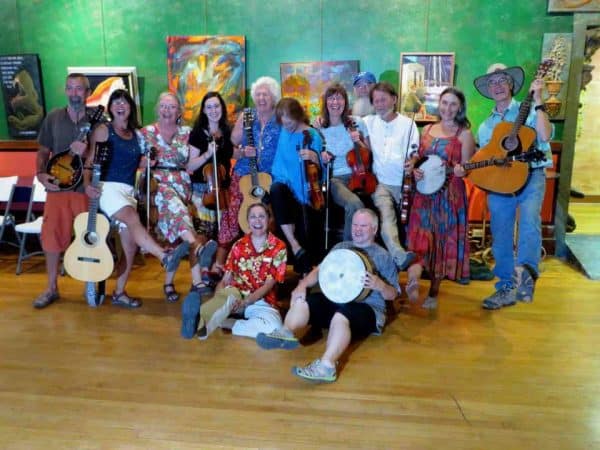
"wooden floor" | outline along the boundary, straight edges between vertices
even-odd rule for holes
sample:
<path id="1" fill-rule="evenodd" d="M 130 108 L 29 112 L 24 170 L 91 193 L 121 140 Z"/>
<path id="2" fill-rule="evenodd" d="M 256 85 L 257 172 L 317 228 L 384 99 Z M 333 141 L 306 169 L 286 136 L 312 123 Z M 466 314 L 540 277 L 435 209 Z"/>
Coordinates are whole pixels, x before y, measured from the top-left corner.
<path id="1" fill-rule="evenodd" d="M 475 449 L 600 449 L 600 286 L 557 259 L 546 259 L 533 304 L 520 304 L 494 313 L 480 309 L 481 299 L 493 290 L 492 282 L 473 282 L 468 286 L 443 282 L 440 309 L 434 315 L 403 308 L 380 337 L 372 337 L 354 346 L 341 367 L 338 383 L 312 386 L 292 376 L 289 369 L 321 355 L 324 340 L 290 352 L 260 350 L 254 341 L 217 332 L 206 341 L 179 338 L 179 304 L 166 304 L 160 293 L 161 268 L 151 257 L 146 266 L 135 269 L 129 293 L 143 297 L 144 307 L 132 312 L 106 304 L 96 310 L 88 307 L 82 298 L 83 285 L 64 276 L 60 281 L 62 300 L 40 312 L 31 308 L 31 302 L 45 284 L 44 265 L 38 264 L 17 278 L 13 253 L 0 255 L 0 449 L 191 449 L 256 448 Z M 183 273 L 177 281 L 181 289 L 190 281 Z"/>

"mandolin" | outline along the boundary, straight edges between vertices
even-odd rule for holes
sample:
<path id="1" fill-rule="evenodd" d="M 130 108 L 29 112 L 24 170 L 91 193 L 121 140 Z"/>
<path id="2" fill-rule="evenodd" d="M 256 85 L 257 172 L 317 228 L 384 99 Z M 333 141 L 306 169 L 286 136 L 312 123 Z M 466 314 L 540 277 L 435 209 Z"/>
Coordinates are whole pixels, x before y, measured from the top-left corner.
<path id="1" fill-rule="evenodd" d="M 490 142 L 475 153 L 469 162 L 474 163 L 494 159 L 501 160 L 529 150 L 534 145 L 537 134 L 535 130 L 524 125 L 530 111 L 533 98 L 533 92 L 529 92 L 527 96 L 520 105 L 518 116 L 515 122 L 500 122 L 494 128 Z M 480 188 L 494 192 L 508 194 L 516 191 L 525 184 L 529 173 L 529 167 L 527 162 L 515 160 L 511 163 L 503 165 L 491 164 L 479 170 L 469 172 L 467 178 Z M 554 64 L 554 60 L 546 59 L 538 67 L 535 78 L 543 78 Z"/>
<path id="2" fill-rule="evenodd" d="M 75 218 L 74 225 L 75 238 L 64 254 L 64 267 L 68 274 L 77 280 L 89 282 L 97 282 L 107 279 L 113 271 L 114 263 L 112 255 L 106 243 L 106 239 L 109 231 L 109 221 L 103 214 L 98 215 L 99 198 L 90 199 L 89 211 L 80 214 Z M 102 165 L 107 160 L 110 148 L 106 142 L 97 142 L 92 173 L 92 186 L 99 187 Z"/>
<path id="3" fill-rule="evenodd" d="M 348 183 L 348 188 L 355 193 L 371 195 L 375 190 L 377 185 L 377 179 L 371 169 L 372 159 L 370 150 L 360 142 L 355 142 L 353 147 L 346 155 L 346 160 L 348 165 L 353 171 Z M 352 120 L 347 126 L 348 130 L 352 132 L 356 130 L 356 124 Z"/>
<path id="4" fill-rule="evenodd" d="M 238 222 L 240 227 L 245 234 L 250 231 L 247 219 L 247 211 L 252 204 L 258 202 L 264 202 L 266 196 L 271 186 L 272 179 L 270 174 L 263 172 L 258 172 L 257 161 L 256 156 L 249 158 L 250 174 L 241 177 L 239 183 L 240 191 L 243 197 L 238 216 Z M 255 147 L 252 129 L 252 125 L 254 121 L 254 115 L 250 109 L 245 109 L 243 115 L 243 122 L 247 145 Z"/>
<path id="5" fill-rule="evenodd" d="M 51 182 L 60 188 L 60 190 L 69 190 L 73 188 L 81 182 L 83 170 L 83 165 L 81 156 L 70 151 L 69 146 L 66 149 L 52 156 L 46 166 L 46 172 L 55 179 Z M 80 129 L 76 141 L 84 141 L 89 133 L 95 125 L 103 119 L 104 106 L 100 105 L 89 114 L 88 121 Z"/>

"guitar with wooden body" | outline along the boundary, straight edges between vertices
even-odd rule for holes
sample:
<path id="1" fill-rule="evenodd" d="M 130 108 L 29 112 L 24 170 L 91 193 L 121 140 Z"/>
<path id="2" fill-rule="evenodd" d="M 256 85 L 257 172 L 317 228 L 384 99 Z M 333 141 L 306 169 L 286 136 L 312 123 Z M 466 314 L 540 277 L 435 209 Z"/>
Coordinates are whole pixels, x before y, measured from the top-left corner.
<path id="1" fill-rule="evenodd" d="M 109 230 L 109 221 L 103 214 L 98 215 L 99 198 L 94 198 L 89 201 L 89 211 L 79 214 L 75 219 L 74 224 L 75 238 L 64 254 L 64 266 L 68 274 L 77 280 L 89 282 L 97 282 L 107 279 L 113 271 L 114 263 L 112 255 L 107 245 L 106 240 Z M 99 187 L 102 164 L 107 160 L 110 149 L 106 142 L 98 142 L 96 146 L 95 155 L 92 172 L 92 186 Z"/>
<path id="2" fill-rule="evenodd" d="M 535 130 L 524 125 L 530 111 L 534 92 L 530 92 L 520 105 L 518 116 L 515 122 L 500 122 L 494 128 L 490 142 L 474 154 L 468 163 L 476 163 L 488 160 L 502 160 L 508 157 L 512 157 L 520 153 L 528 151 L 534 144 L 537 135 Z M 526 182 L 529 172 L 528 162 L 514 160 L 509 164 L 500 165 L 492 164 L 478 170 L 469 172 L 466 177 L 480 188 L 498 193 L 513 193 L 522 187 Z M 543 61 L 538 67 L 535 78 L 543 78 L 554 64 L 553 60 L 548 59 Z"/>
<path id="3" fill-rule="evenodd" d="M 52 156 L 46 166 L 46 172 L 54 178 L 51 182 L 57 186 L 62 191 L 71 189 L 81 182 L 83 170 L 83 165 L 81 156 L 72 152 L 69 147 L 64 150 Z M 103 119 L 104 106 L 98 105 L 90 114 L 86 123 L 81 127 L 76 140 L 79 141 L 84 141 L 89 133 L 97 123 Z"/>
<path id="4" fill-rule="evenodd" d="M 238 216 L 238 222 L 240 227 L 245 234 L 250 231 L 247 219 L 247 211 L 252 204 L 258 202 L 263 202 L 264 197 L 267 195 L 272 183 L 272 179 L 270 174 L 263 172 L 258 172 L 257 161 L 257 156 L 249 157 L 250 174 L 241 177 L 239 183 L 240 191 L 243 197 Z M 256 147 L 255 146 L 252 130 L 252 126 L 254 119 L 254 115 L 250 109 L 245 109 L 243 115 L 243 123 L 246 140 L 248 146 Z"/>

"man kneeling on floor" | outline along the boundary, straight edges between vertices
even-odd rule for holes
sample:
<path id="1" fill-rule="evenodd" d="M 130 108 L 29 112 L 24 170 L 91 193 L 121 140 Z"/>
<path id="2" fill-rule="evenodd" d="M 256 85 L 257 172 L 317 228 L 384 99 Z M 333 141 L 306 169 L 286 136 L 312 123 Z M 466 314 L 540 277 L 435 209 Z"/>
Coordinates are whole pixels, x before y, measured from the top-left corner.
<path id="1" fill-rule="evenodd" d="M 326 298 L 321 292 L 307 293 L 307 289 L 317 284 L 320 266 L 313 269 L 298 285 L 292 293 L 290 309 L 285 318 L 285 325 L 270 333 L 258 333 L 257 344 L 264 349 L 292 349 L 298 347 L 299 341 L 295 333 L 309 324 L 318 332 L 323 328 L 330 328 L 325 351 L 321 358 L 314 361 L 304 367 L 293 367 L 292 374 L 310 381 L 319 382 L 334 382 L 337 378 L 336 363 L 353 339 L 363 338 L 373 333 L 381 334 L 385 321 L 386 300 L 393 300 L 400 292 L 397 269 L 392 257 L 385 249 L 374 242 L 378 227 L 378 218 L 370 209 L 358 209 L 352 218 L 352 241 L 344 241 L 333 247 L 332 252 L 338 249 L 351 249 L 356 248 L 367 255 L 374 269 L 372 273 L 366 270 L 363 281 L 364 288 L 371 291 L 362 302 L 335 303 Z"/>
<path id="2" fill-rule="evenodd" d="M 268 231 L 270 214 L 266 206 L 261 203 L 255 203 L 248 208 L 247 216 L 250 232 L 235 243 L 228 256 L 224 267 L 225 273 L 213 297 L 201 302 L 199 295 L 187 295 L 182 305 L 182 321 L 181 336 L 190 340 L 197 332 L 199 339 L 205 339 L 217 328 L 222 325 L 230 314 L 243 315 L 244 319 L 236 320 L 232 328 L 232 334 L 255 338 L 259 332 L 268 333 L 282 326 L 282 320 L 277 303 L 276 284 L 284 281 L 287 255 L 285 243 Z"/>

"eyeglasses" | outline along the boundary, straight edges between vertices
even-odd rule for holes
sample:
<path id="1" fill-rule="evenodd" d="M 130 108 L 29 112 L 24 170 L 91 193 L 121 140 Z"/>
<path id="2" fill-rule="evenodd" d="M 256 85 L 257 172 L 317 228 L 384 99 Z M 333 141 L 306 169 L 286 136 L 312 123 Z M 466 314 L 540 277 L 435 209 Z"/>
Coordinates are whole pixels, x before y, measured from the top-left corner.
<path id="1" fill-rule="evenodd" d="M 120 106 L 124 105 L 128 105 L 129 104 L 127 100 L 121 98 L 113 101 L 113 104 Z"/>
<path id="2" fill-rule="evenodd" d="M 489 79 L 487 83 L 488 86 L 497 86 L 510 83 L 507 77 L 498 77 L 500 78 L 493 79 Z"/>
<path id="3" fill-rule="evenodd" d="M 328 103 L 329 102 L 333 102 L 335 101 L 339 102 L 343 102 L 344 101 L 344 97 L 343 96 L 338 94 L 335 94 L 330 96 L 326 99 Z"/>

